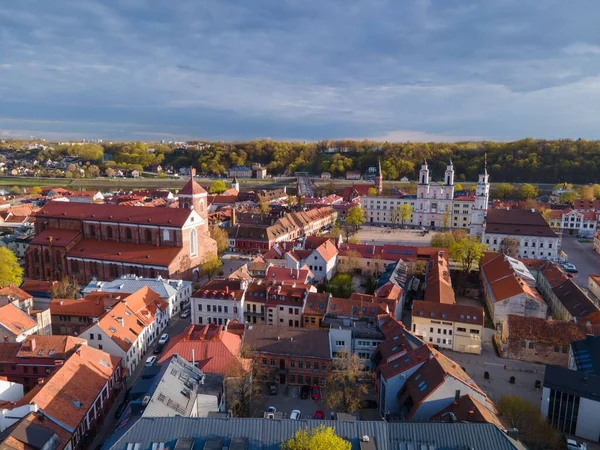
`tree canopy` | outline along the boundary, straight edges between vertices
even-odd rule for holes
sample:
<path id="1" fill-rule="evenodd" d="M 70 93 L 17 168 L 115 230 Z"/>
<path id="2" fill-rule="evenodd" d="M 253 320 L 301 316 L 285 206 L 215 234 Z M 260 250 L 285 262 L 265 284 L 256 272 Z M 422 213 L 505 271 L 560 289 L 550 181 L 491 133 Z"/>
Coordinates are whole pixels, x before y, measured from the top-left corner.
<path id="1" fill-rule="evenodd" d="M 450 256 L 453 260 L 459 263 L 464 272 L 469 272 L 480 260 L 486 248 L 486 245 L 481 243 L 476 237 L 464 237 L 463 238 L 450 244 L 449 250 Z"/>
<path id="2" fill-rule="evenodd" d="M 222 261 L 215 255 L 213 255 L 208 257 L 204 263 L 200 266 L 202 271 L 207 277 L 210 282 L 213 276 L 217 274 L 217 272 L 223 267 Z"/>
<path id="3" fill-rule="evenodd" d="M 220 194 L 226 191 L 227 189 L 225 182 L 222 180 L 216 180 L 210 185 L 209 189 L 209 193 L 212 194 Z"/>
<path id="4" fill-rule="evenodd" d="M 360 407 L 361 400 L 368 392 L 368 385 L 361 380 L 368 377 L 369 373 L 364 371 L 364 364 L 355 353 L 343 352 L 337 356 L 327 377 L 327 389 L 325 402 L 328 409 L 334 409 L 349 413 L 357 411 Z"/>
<path id="5" fill-rule="evenodd" d="M 319 426 L 313 429 L 299 429 L 294 436 L 281 444 L 281 450 L 351 450 L 352 446 L 350 442 L 345 440 L 336 434 L 332 427 Z"/>
<path id="6" fill-rule="evenodd" d="M 219 253 L 225 252 L 229 247 L 229 238 L 228 234 L 226 230 L 220 227 L 216 226 L 211 226 L 209 231 L 211 238 L 215 240 L 217 244 L 217 249 Z"/>
<path id="7" fill-rule="evenodd" d="M 5 247 L 0 247 L 0 287 L 2 288 L 12 284 L 18 286 L 21 284 L 23 271 L 16 256 L 12 251 Z"/>

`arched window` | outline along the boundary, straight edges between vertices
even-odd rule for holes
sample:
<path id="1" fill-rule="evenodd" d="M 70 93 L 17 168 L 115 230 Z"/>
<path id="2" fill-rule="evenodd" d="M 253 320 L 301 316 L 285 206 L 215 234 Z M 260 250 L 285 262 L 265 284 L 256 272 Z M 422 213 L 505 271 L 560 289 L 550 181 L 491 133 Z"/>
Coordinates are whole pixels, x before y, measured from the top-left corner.
<path id="1" fill-rule="evenodd" d="M 185 209 L 189 209 L 189 206 L 187 202 L 184 202 L 183 204 L 183 208 Z"/>
<path id="2" fill-rule="evenodd" d="M 152 233 L 150 229 L 146 229 L 145 232 L 145 238 L 146 242 L 151 243 L 152 241 Z"/>
<path id="3" fill-rule="evenodd" d="M 196 256 L 198 251 L 198 238 L 197 233 L 195 229 L 192 229 L 190 233 L 190 255 L 192 256 Z"/>
<path id="4" fill-rule="evenodd" d="M 112 227 L 108 226 L 106 232 L 107 230 L 107 237 L 110 239 L 114 238 L 113 237 L 113 232 Z"/>
<path id="5" fill-rule="evenodd" d="M 132 239 L 132 232 L 130 228 L 126 228 L 126 240 L 131 241 Z"/>
<path id="6" fill-rule="evenodd" d="M 203 212 L 203 200 L 200 200 L 199 204 L 199 208 L 200 212 Z"/>
<path id="7" fill-rule="evenodd" d="M 170 231 L 166 229 L 164 230 L 163 231 L 163 241 L 169 241 L 170 239 Z"/>

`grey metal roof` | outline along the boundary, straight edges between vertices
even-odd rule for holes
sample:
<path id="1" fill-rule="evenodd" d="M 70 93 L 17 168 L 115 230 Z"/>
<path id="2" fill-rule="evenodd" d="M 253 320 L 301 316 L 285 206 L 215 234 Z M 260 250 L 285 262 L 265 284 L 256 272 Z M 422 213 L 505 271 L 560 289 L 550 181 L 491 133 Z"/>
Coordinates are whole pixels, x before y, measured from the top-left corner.
<path id="1" fill-rule="evenodd" d="M 585 339 L 573 342 L 571 345 L 571 350 L 574 357 L 577 368 L 578 371 L 597 374 L 600 375 L 600 336 L 587 335 Z"/>
<path id="2" fill-rule="evenodd" d="M 170 450 L 174 450 L 178 438 L 193 438 L 194 444 L 193 449 L 202 449 L 207 439 L 218 438 L 222 440 L 223 446 L 229 446 L 233 438 L 243 437 L 248 439 L 247 450 L 279 450 L 281 443 L 291 437 L 300 429 L 317 427 L 321 425 L 332 426 L 338 435 L 351 442 L 353 450 L 360 450 L 361 436 L 368 436 L 375 444 L 376 450 L 431 449 L 515 450 L 525 449 L 522 445 L 510 438 L 493 424 L 442 423 L 426 422 L 391 423 L 368 421 L 353 421 L 301 420 L 195 418 L 172 417 L 170 418 L 144 418 L 140 420 L 113 445 L 105 446 L 103 450 L 126 450 L 129 443 L 140 443 L 140 450 L 150 450 L 153 443 L 162 443 Z"/>
<path id="3" fill-rule="evenodd" d="M 600 403 L 600 375 L 591 374 L 567 369 L 563 367 L 548 365 L 547 364 L 544 377 L 544 386 L 553 389 L 569 393 L 595 401 Z"/>
<path id="4" fill-rule="evenodd" d="M 133 276 L 124 276 L 112 281 L 91 281 L 83 290 L 84 295 L 94 291 L 111 292 L 116 292 L 133 293 L 146 286 L 159 295 L 162 299 L 167 299 L 176 295 L 178 291 L 187 287 L 193 283 L 181 280 L 171 280 L 159 278 L 145 278 Z M 180 283 L 179 287 L 176 286 Z"/>

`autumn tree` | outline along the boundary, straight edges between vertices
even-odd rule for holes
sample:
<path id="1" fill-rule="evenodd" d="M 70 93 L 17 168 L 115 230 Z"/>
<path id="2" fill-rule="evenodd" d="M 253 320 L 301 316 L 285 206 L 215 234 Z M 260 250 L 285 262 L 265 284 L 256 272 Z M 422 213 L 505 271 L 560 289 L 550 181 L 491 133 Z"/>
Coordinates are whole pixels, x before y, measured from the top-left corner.
<path id="1" fill-rule="evenodd" d="M 400 205 L 400 220 L 403 227 L 405 223 L 409 221 L 413 213 L 413 206 L 407 203 L 403 203 L 405 204 Z"/>
<path id="2" fill-rule="evenodd" d="M 577 193 L 574 191 L 568 191 L 560 194 L 559 198 L 559 202 L 565 204 L 573 204 L 573 203 L 578 197 Z"/>
<path id="3" fill-rule="evenodd" d="M 105 169 L 105 174 L 106 176 L 111 178 L 115 176 L 116 172 L 114 168 L 109 167 Z"/>
<path id="4" fill-rule="evenodd" d="M 217 255 L 212 255 L 207 258 L 204 263 L 202 263 L 200 267 L 202 271 L 207 277 L 209 282 L 212 279 L 214 275 L 218 273 L 218 272 L 222 267 L 222 262 Z"/>
<path id="5" fill-rule="evenodd" d="M 337 256 L 340 260 L 340 266 L 339 271 L 345 273 L 352 273 L 359 269 L 362 257 L 360 253 L 354 250 L 346 251 L 346 255 L 342 257 Z"/>
<path id="6" fill-rule="evenodd" d="M 0 287 L 2 288 L 11 285 L 19 286 L 22 281 L 23 270 L 20 265 L 16 256 L 11 250 L 5 247 L 0 247 Z"/>
<path id="7" fill-rule="evenodd" d="M 522 198 L 527 199 L 531 199 L 536 198 L 540 195 L 539 194 L 537 186 L 530 184 L 523 184 L 525 185 L 521 186 L 521 190 L 520 190 Z"/>
<path id="8" fill-rule="evenodd" d="M 86 176 L 90 178 L 95 178 L 99 176 L 100 174 L 100 170 L 98 166 L 96 165 L 91 165 L 87 167 L 86 172 Z"/>
<path id="9" fill-rule="evenodd" d="M 226 191 L 227 189 L 225 182 L 222 180 L 216 180 L 210 185 L 209 189 L 209 193 L 212 194 L 220 194 Z"/>
<path id="10" fill-rule="evenodd" d="M 246 355 L 252 361 L 250 367 L 245 367 L 241 365 L 230 367 L 225 376 L 226 396 L 226 402 L 234 417 L 243 417 L 247 418 L 252 417 L 255 408 L 259 403 L 262 398 L 261 378 L 264 374 L 264 370 L 260 366 L 257 359 L 253 359 L 248 349 L 244 346 L 244 351 Z"/>
<path id="11" fill-rule="evenodd" d="M 519 438 L 528 448 L 557 450 L 566 448 L 563 436 L 548 423 L 541 413 L 539 408 L 528 401 L 518 396 L 502 396 L 497 404 L 503 420 L 508 428 L 515 428 L 519 430 Z"/>
<path id="12" fill-rule="evenodd" d="M 264 215 L 268 215 L 270 211 L 270 206 L 269 202 L 263 199 L 260 199 L 258 203 L 258 209 L 260 214 Z"/>
<path id="13" fill-rule="evenodd" d="M 465 237 L 456 241 L 450 245 L 449 252 L 451 258 L 455 261 L 459 263 L 463 272 L 468 273 L 480 260 L 486 248 L 486 245 L 481 243 L 476 237 Z"/>
<path id="14" fill-rule="evenodd" d="M 578 195 L 581 200 L 583 200 L 590 201 L 595 199 L 595 194 L 593 185 L 583 185 L 585 186 L 581 186 L 578 190 Z"/>
<path id="15" fill-rule="evenodd" d="M 514 191 L 514 187 L 510 184 L 506 183 L 502 183 L 498 185 L 497 185 L 495 190 L 497 195 L 502 199 L 505 200 L 513 195 Z"/>
<path id="16" fill-rule="evenodd" d="M 357 233 L 361 225 L 365 222 L 366 218 L 365 213 L 363 209 L 359 204 L 348 209 L 345 219 L 342 226 L 343 231 L 347 241 L 350 236 Z"/>
<path id="17" fill-rule="evenodd" d="M 364 371 L 365 367 L 364 363 L 359 359 L 357 354 L 351 354 L 347 352 L 343 352 L 334 359 L 333 365 L 327 376 L 327 390 L 325 402 L 327 408 L 331 409 L 340 410 L 347 413 L 351 413 L 357 411 L 360 407 L 361 400 L 368 392 L 368 384 L 361 381 L 361 379 L 368 378 L 369 373 Z"/>
<path id="18" fill-rule="evenodd" d="M 217 249 L 220 254 L 226 251 L 229 247 L 229 238 L 228 234 L 226 230 L 220 227 L 216 226 L 210 226 L 210 234 L 211 238 L 215 240 L 217 244 Z"/>
<path id="19" fill-rule="evenodd" d="M 460 191 L 464 190 L 464 188 L 462 184 L 458 183 L 454 186 L 455 191 Z"/>
<path id="20" fill-rule="evenodd" d="M 19 195 L 22 193 L 22 189 L 21 188 L 17 186 L 14 186 L 9 189 L 9 193 L 12 195 Z"/>
<path id="21" fill-rule="evenodd" d="M 41 187 L 37 186 L 31 187 L 30 194 L 35 195 L 39 195 L 43 192 L 42 191 Z"/>
<path id="22" fill-rule="evenodd" d="M 455 241 L 453 234 L 450 232 L 441 232 L 433 235 L 430 242 L 430 246 L 436 248 L 449 248 Z"/>
<path id="23" fill-rule="evenodd" d="M 450 221 L 450 212 L 448 211 L 444 211 L 442 221 L 442 225 L 444 229 L 447 229 L 449 227 Z"/>
<path id="24" fill-rule="evenodd" d="M 369 196 L 373 197 L 378 195 L 378 192 L 376 188 L 372 187 L 368 189 L 368 196 Z"/>
<path id="25" fill-rule="evenodd" d="M 516 239 L 512 237 L 504 237 L 500 243 L 499 250 L 502 253 L 510 257 L 517 258 L 519 253 L 520 242 Z"/>
<path id="26" fill-rule="evenodd" d="M 352 446 L 350 442 L 335 434 L 334 427 L 320 426 L 312 429 L 305 428 L 298 430 L 293 437 L 281 444 L 281 450 L 351 450 Z"/>
<path id="27" fill-rule="evenodd" d="M 63 276 L 61 280 L 54 284 L 51 290 L 51 298 L 58 298 L 73 299 L 77 298 L 80 292 L 79 285 L 77 281 L 74 277 Z"/>

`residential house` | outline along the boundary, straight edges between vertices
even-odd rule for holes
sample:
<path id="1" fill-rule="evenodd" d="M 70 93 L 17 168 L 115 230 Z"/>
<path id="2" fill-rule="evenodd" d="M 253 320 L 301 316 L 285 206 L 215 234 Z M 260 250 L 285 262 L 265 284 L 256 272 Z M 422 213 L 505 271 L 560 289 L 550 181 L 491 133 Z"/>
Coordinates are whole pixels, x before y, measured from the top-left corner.
<path id="1" fill-rule="evenodd" d="M 484 312 L 483 308 L 475 306 L 461 305 L 414 300 L 412 309 L 411 320 L 413 333 L 425 342 L 430 344 L 436 348 L 451 350 L 463 353 L 481 354 L 484 329 Z"/>
<path id="2" fill-rule="evenodd" d="M 156 293 L 169 305 L 169 317 L 172 317 L 183 309 L 188 303 L 192 293 L 192 282 L 179 279 L 165 279 L 159 276 L 155 278 L 146 278 L 134 275 L 124 275 L 112 281 L 104 281 L 92 280 L 82 291 L 84 295 L 94 291 L 103 292 L 111 292 L 118 294 L 134 293 L 144 286 Z"/>
<path id="3" fill-rule="evenodd" d="M 258 366 L 262 368 L 261 379 L 283 385 L 311 385 L 324 386 L 331 363 L 332 356 L 329 344 L 329 331 L 285 327 L 281 326 L 249 325 L 245 333 L 244 345 L 252 355 L 253 359 Z"/>
<path id="4" fill-rule="evenodd" d="M 550 218 L 549 224 L 552 229 L 567 234 L 588 237 L 593 237 L 596 231 L 597 220 L 596 213 L 592 211 L 582 211 L 569 209 L 561 210 L 551 210 L 549 218 Z"/>
<path id="5" fill-rule="evenodd" d="M 293 250 L 285 254 L 287 267 L 294 269 L 298 269 L 301 267 L 307 267 L 314 273 L 314 281 L 329 281 L 335 273 L 337 262 L 338 249 L 333 242 L 329 240 L 325 240 L 322 244 L 311 250 Z"/>
<path id="6" fill-rule="evenodd" d="M 488 245 L 489 251 L 499 251 L 502 241 L 506 238 L 513 238 L 519 242 L 518 257 L 525 258 L 556 258 L 560 249 L 560 238 L 537 210 L 503 209 L 490 209 L 487 213 L 487 217 L 484 232 L 482 236 L 482 242 Z"/>
<path id="7" fill-rule="evenodd" d="M 329 301 L 332 294 L 326 293 L 309 292 L 306 297 L 302 313 L 302 327 L 305 328 L 319 329 L 321 326 L 329 306 Z"/>
<path id="8" fill-rule="evenodd" d="M 247 282 L 239 279 L 227 279 L 223 280 L 213 280 L 208 282 L 193 294 L 190 299 L 191 321 L 194 324 L 210 324 L 227 325 L 229 321 L 237 320 L 243 322 L 245 291 L 247 287 Z"/>
<path id="9" fill-rule="evenodd" d="M 223 326 L 214 324 L 206 325 L 197 325 L 191 324 L 182 333 L 172 336 L 160 357 L 158 363 L 162 364 L 174 355 L 178 355 L 205 373 L 227 375 L 250 369 L 250 360 L 241 357 L 242 339 L 239 335 L 230 332 Z"/>
<path id="10" fill-rule="evenodd" d="M 569 321 L 600 323 L 600 310 L 594 301 L 570 278 L 555 263 L 548 261 L 542 266 L 538 272 L 537 283 L 537 288 L 544 298 L 552 310 L 552 315 L 554 319 Z"/>
<path id="11" fill-rule="evenodd" d="M 232 167 L 228 169 L 228 178 L 252 178 L 252 169 L 248 167 L 243 166 L 240 166 L 236 167 Z"/>
<path id="12" fill-rule="evenodd" d="M 3 448 L 10 449 L 39 448 L 45 449 L 50 448 L 57 450 L 69 450 L 72 448 L 70 443 L 71 435 L 68 431 L 50 420 L 46 420 L 42 413 L 35 412 L 31 412 L 24 417 L 0 435 L 0 444 Z M 0 425 L 1 430 L 7 427 Z"/>
<path id="13" fill-rule="evenodd" d="M 25 417 L 34 411 L 44 417 L 43 423 L 48 422 L 58 425 L 70 435 L 70 441 L 66 448 L 74 449 L 84 448 L 92 442 L 96 429 L 109 412 L 121 386 L 120 359 L 98 350 L 82 345 L 43 383 L 38 385 L 16 403 L 11 409 L 15 422 L 21 417 Z"/>
<path id="14" fill-rule="evenodd" d="M 274 266 L 270 266 L 266 272 L 265 281 L 273 283 L 285 283 L 287 284 L 294 283 L 309 284 L 314 278 L 314 273 L 304 265 L 302 268 L 283 268 Z"/>
<path id="15" fill-rule="evenodd" d="M 500 352 L 503 357 L 518 360 L 567 367 L 569 362 L 569 349 L 572 343 L 583 339 L 588 335 L 600 335 L 600 325 L 587 325 L 579 323 L 509 315 L 502 330 L 502 342 L 500 346 Z"/>
<path id="16" fill-rule="evenodd" d="M 534 317 L 545 318 L 547 314 L 547 306 L 535 288 L 535 279 L 525 264 L 518 260 L 503 254 L 490 252 L 484 255 L 480 262 L 480 275 L 484 297 L 493 322 L 497 328 L 501 327 L 509 314 L 527 317 Z"/>
<path id="17" fill-rule="evenodd" d="M 93 323 L 95 323 L 105 312 L 128 295 L 128 294 L 117 295 L 112 293 L 105 293 L 102 295 L 89 294 L 85 297 L 78 299 L 68 299 L 56 298 L 51 300 L 49 307 L 52 319 L 52 330 L 53 334 L 78 336 Z"/>
<path id="18" fill-rule="evenodd" d="M 9 303 L 0 307 L 0 337 L 3 342 L 14 342 L 18 343 L 24 341 L 27 336 L 37 333 L 39 329 L 39 324 L 32 316 L 13 303 Z"/>

